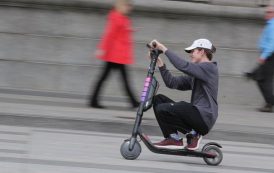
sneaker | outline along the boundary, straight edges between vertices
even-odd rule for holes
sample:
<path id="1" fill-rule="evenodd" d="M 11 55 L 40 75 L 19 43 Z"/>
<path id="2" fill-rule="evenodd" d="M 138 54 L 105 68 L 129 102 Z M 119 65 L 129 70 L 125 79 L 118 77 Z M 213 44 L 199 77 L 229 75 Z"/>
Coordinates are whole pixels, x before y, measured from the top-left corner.
<path id="1" fill-rule="evenodd" d="M 167 138 L 162 141 L 157 143 L 154 143 L 155 146 L 159 148 L 174 149 L 183 149 L 183 141 L 181 140 L 176 140 L 172 138 Z"/>
<path id="2" fill-rule="evenodd" d="M 191 137 L 193 138 L 189 141 L 187 147 L 186 145 L 186 149 L 191 150 L 195 150 L 199 149 L 199 146 L 202 139 L 202 136 L 201 135 L 197 135 L 193 137 Z"/>

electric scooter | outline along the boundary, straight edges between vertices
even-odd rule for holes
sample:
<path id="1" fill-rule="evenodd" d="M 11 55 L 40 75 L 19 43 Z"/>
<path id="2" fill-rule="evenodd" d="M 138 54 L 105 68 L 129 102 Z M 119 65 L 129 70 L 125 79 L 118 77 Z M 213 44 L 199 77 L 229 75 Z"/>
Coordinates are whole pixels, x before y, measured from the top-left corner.
<path id="1" fill-rule="evenodd" d="M 148 136 L 143 133 L 141 129 L 141 124 L 143 113 L 152 107 L 153 103 L 153 98 L 156 94 L 159 87 L 159 84 L 154 75 L 156 64 L 158 57 L 163 51 L 156 49 L 156 42 L 151 47 L 148 43 L 147 46 L 150 50 L 150 54 L 151 60 L 144 86 L 141 96 L 141 102 L 138 108 L 134 126 L 131 137 L 125 140 L 121 146 L 120 150 L 121 154 L 125 159 L 130 160 L 134 160 L 138 158 L 141 152 L 141 146 L 137 139 L 138 135 L 145 145 L 146 145 L 149 150 L 155 153 L 182 156 L 201 157 L 208 165 L 217 166 L 222 162 L 223 156 L 221 149 L 219 149 L 223 147 L 221 145 L 215 142 L 209 142 L 203 146 L 202 150 L 198 151 L 199 150 L 191 151 L 193 150 L 188 150 L 182 147 L 182 149 L 170 149 L 157 147 L 153 145 Z"/>

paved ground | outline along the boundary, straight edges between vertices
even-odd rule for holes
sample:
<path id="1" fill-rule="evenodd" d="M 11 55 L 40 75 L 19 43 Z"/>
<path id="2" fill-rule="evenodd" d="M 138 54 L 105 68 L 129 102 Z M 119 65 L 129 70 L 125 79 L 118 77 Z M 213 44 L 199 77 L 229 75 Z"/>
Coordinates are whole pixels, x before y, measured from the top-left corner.
<path id="1" fill-rule="evenodd" d="M 131 131 L 134 121 L 136 113 L 133 109 L 128 110 L 127 105 L 123 100 L 112 98 L 106 98 L 103 100 L 111 100 L 109 101 L 103 101 L 104 105 L 109 106 L 109 109 L 103 110 L 87 108 L 86 103 L 86 99 L 79 97 L 69 98 L 64 96 L 63 98 L 51 96 L 43 96 L 36 94 L 26 93 L 29 95 L 24 95 L 24 93 L 0 93 L 0 109 L 1 119 L 0 124 L 9 125 L 20 125 L 36 127 L 55 128 L 60 128 L 76 130 L 85 130 L 103 132 L 111 132 L 128 134 Z M 213 131 L 207 137 L 210 139 L 234 140 L 246 142 L 259 142 L 269 143 L 274 145 L 274 113 L 260 113 L 256 111 L 256 107 L 252 106 L 234 105 L 220 105 L 219 117 Z M 156 135 L 161 135 L 152 110 L 150 110 L 144 114 L 143 126 L 149 134 Z"/>
<path id="2" fill-rule="evenodd" d="M 210 172 L 227 172 L 231 173 L 258 172 L 274 173 L 274 168 L 273 164 L 274 160 L 274 146 L 267 144 L 259 144 L 230 141 L 217 141 L 223 144 L 224 159 L 221 165 L 217 167 L 207 166 L 201 158 L 194 158 L 174 156 L 160 155 L 154 154 L 150 152 L 142 145 L 143 150 L 139 158 L 133 161 L 124 160 L 119 153 L 119 147 L 123 140 L 128 137 L 128 134 L 102 133 L 98 132 L 41 128 L 28 127 L 2 126 L 0 128 L 0 159 L 1 173 L 8 173 L 6 172 L 19 173 L 25 172 L 28 173 L 68 173 L 103 172 L 107 173 L 124 172 L 153 172 L 157 173 L 176 172 L 191 172 L 195 173 Z M 154 141 L 159 140 L 159 137 L 153 137 Z M 209 140 L 203 140 L 204 143 Z"/>
<path id="3" fill-rule="evenodd" d="M 91 109 L 86 107 L 85 99 L 79 98 L 59 98 L 52 96 L 47 97 L 43 96 L 5 93 L 1 93 L 0 99 L 0 173 L 57 173 L 114 172 L 192 172 L 196 173 L 205 172 L 266 172 L 270 173 L 274 172 L 274 168 L 273 164 L 274 160 L 274 114 L 260 113 L 256 112 L 254 107 L 247 106 L 225 105 L 220 105 L 220 116 L 216 125 L 212 131 L 202 142 L 217 141 L 223 145 L 224 159 L 221 166 L 215 167 L 207 166 L 201 158 L 194 158 L 152 154 L 142 143 L 142 152 L 140 157 L 134 161 L 128 161 L 123 159 L 119 152 L 120 146 L 124 139 L 128 138 L 131 131 L 134 120 L 135 114 L 134 110 L 128 110 L 125 103 L 112 100 L 103 102 L 106 105 L 114 105 L 106 110 Z M 148 111 L 144 116 L 143 127 L 145 132 L 152 136 L 153 142 L 161 139 L 161 134 L 151 111 Z"/>

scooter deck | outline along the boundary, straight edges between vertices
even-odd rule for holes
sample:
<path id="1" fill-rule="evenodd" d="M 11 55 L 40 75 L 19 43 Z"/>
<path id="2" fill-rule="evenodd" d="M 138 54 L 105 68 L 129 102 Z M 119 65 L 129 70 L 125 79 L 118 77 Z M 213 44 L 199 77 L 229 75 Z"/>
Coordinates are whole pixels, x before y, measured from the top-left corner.
<path id="1" fill-rule="evenodd" d="M 154 146 L 150 140 L 145 134 L 141 133 L 139 135 L 141 139 L 150 151 L 155 152 L 153 153 L 164 154 L 172 155 L 183 156 L 201 157 L 211 158 L 215 158 L 216 156 L 216 155 L 212 153 L 208 153 L 200 151 L 195 151 L 184 149 L 173 149 L 159 148 Z"/>

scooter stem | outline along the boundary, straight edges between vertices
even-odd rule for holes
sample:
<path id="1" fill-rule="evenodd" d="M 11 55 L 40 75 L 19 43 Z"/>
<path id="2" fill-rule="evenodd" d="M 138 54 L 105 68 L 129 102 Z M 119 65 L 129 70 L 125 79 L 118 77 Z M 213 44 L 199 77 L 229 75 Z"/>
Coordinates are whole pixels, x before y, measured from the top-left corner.
<path id="1" fill-rule="evenodd" d="M 137 138 L 133 137 L 131 137 L 130 140 L 129 150 L 132 151 L 136 142 Z"/>

